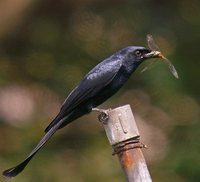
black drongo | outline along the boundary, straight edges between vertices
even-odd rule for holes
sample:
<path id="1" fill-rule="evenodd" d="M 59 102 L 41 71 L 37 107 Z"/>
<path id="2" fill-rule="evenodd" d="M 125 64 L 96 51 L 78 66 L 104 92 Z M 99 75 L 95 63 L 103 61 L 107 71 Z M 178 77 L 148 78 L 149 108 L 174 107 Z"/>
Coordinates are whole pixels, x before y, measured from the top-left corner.
<path id="1" fill-rule="evenodd" d="M 147 59 L 152 58 L 157 58 L 161 57 L 161 53 L 158 51 L 150 50 L 143 47 L 137 46 L 130 46 L 115 53 L 95 66 L 80 82 L 71 92 L 66 99 L 63 104 L 58 114 L 45 130 L 45 135 L 37 145 L 26 159 L 16 166 L 4 171 L 3 174 L 4 177 L 10 178 L 15 176 L 22 171 L 32 158 L 57 130 L 63 127 L 78 118 L 92 111 L 96 107 L 105 101 L 117 92 L 124 84 L 128 80 L 131 75 L 142 62 Z"/>

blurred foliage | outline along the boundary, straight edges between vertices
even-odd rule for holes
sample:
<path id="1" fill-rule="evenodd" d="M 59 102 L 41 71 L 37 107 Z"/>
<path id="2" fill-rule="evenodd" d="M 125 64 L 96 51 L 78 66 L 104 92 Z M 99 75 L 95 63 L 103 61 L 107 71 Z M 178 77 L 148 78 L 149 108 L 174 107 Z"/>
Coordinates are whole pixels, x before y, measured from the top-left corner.
<path id="1" fill-rule="evenodd" d="M 200 111 L 199 100 L 200 86 L 198 81 L 200 64 L 199 58 L 200 22 L 200 1 L 196 0 L 160 1 L 143 0 L 139 1 L 125 0 L 112 0 L 108 1 L 92 0 L 79 0 L 75 1 L 69 0 L 43 0 L 39 1 L 27 0 L 2 0 L 0 4 L 0 124 L 0 170 L 10 167 L 22 160 L 26 156 L 41 137 L 46 126 L 56 114 L 63 100 L 84 75 L 97 63 L 117 50 L 130 45 L 146 45 L 145 35 L 149 33 L 153 34 L 157 42 L 165 54 L 173 63 L 179 72 L 180 80 L 175 80 L 161 60 L 154 64 L 153 68 L 141 74 L 141 70 L 149 61 L 143 64 L 136 72 L 125 86 L 118 94 L 108 101 L 102 107 L 114 107 L 125 104 L 131 104 L 139 127 L 143 142 L 148 145 L 149 149 L 144 151 L 151 175 L 154 181 L 195 181 L 200 181 Z M 51 141 L 40 152 L 25 170 L 15 181 L 25 182 L 40 181 L 56 182 L 71 181 L 81 182 L 85 181 L 90 182 L 94 181 L 115 182 L 124 181 L 124 177 L 116 157 L 111 156 L 112 150 L 108 143 L 103 130 L 97 120 L 96 113 L 83 117 L 57 133 Z"/>

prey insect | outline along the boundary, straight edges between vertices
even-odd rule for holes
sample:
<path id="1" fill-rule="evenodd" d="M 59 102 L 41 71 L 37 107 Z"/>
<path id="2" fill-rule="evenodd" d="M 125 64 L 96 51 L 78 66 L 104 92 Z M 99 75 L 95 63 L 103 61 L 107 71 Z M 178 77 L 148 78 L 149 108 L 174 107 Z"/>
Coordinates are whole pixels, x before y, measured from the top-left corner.
<path id="1" fill-rule="evenodd" d="M 179 77 L 177 72 L 175 68 L 171 62 L 170 61 L 170 60 L 165 57 L 161 52 L 158 46 L 155 42 L 152 35 L 148 34 L 147 37 L 147 42 L 149 49 L 156 51 L 160 52 L 159 53 L 159 55 L 158 56 L 168 65 L 169 69 L 173 75 L 174 77 L 178 79 Z M 146 66 L 141 72 L 143 72 L 147 70 L 147 68 L 148 70 L 151 65 L 152 67 L 152 63 L 153 64 L 156 62 L 151 62 L 150 65 Z"/>

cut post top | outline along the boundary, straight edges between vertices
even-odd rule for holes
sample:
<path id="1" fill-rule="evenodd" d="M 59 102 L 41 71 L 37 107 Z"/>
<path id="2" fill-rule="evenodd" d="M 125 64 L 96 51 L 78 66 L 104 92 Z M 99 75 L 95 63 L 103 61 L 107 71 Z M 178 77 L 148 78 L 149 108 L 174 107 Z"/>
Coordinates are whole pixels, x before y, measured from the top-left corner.
<path id="1" fill-rule="evenodd" d="M 130 139 L 139 136 L 139 132 L 137 128 L 136 124 L 130 105 L 125 105 L 108 111 L 109 118 L 105 125 L 104 123 L 103 125 L 107 136 L 111 145 L 114 145 L 119 143 Z"/>

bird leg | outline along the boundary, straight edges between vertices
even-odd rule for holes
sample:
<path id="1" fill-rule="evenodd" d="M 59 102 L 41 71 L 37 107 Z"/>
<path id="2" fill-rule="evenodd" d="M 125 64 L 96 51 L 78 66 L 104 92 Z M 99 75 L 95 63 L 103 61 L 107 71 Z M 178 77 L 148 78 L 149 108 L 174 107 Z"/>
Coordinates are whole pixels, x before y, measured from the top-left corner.
<path id="1" fill-rule="evenodd" d="M 103 124 L 107 124 L 107 122 L 109 118 L 108 111 L 112 110 L 110 108 L 108 109 L 102 109 L 96 108 L 92 108 L 92 111 L 100 112 L 100 115 L 98 117 L 99 121 L 103 123 Z"/>

